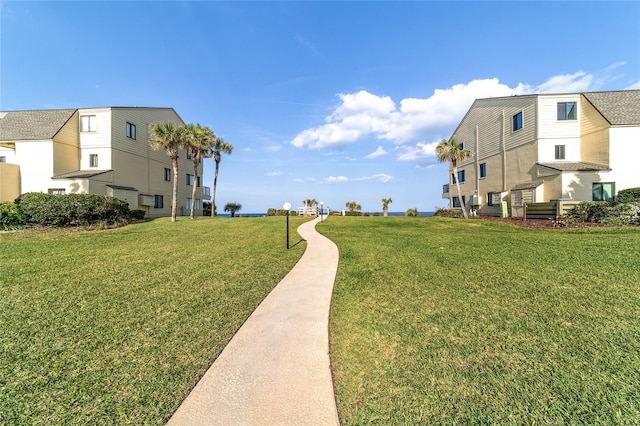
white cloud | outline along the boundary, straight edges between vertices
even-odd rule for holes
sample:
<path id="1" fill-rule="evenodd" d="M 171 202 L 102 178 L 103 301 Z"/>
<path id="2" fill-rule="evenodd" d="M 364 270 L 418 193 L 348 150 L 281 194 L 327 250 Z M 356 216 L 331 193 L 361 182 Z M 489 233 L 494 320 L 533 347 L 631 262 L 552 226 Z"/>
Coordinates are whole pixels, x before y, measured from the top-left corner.
<path id="1" fill-rule="evenodd" d="M 292 180 L 297 183 L 310 182 L 314 182 L 316 181 L 315 178 L 308 178 L 300 179 L 302 178 L 297 178 Z"/>
<path id="2" fill-rule="evenodd" d="M 254 152 L 255 150 L 255 149 L 248 147 L 245 148 L 241 151 L 246 152 Z"/>
<path id="3" fill-rule="evenodd" d="M 640 90 L 640 80 L 639 80 L 625 89 L 626 90 Z"/>
<path id="4" fill-rule="evenodd" d="M 269 172 L 268 171 L 267 176 L 271 177 L 280 176 L 282 175 L 282 172 L 280 171 L 276 171 L 274 172 Z"/>
<path id="5" fill-rule="evenodd" d="M 382 146 L 378 146 L 376 150 L 376 151 L 373 152 L 365 156 L 364 158 L 369 159 L 374 159 L 381 156 L 388 154 L 383 148 Z"/>
<path id="6" fill-rule="evenodd" d="M 587 91 L 593 88 L 594 76 L 581 71 L 571 74 L 565 74 L 551 77 L 544 83 L 536 87 L 535 93 L 569 93 Z"/>
<path id="7" fill-rule="evenodd" d="M 325 182 L 330 183 L 341 183 L 348 182 L 349 180 L 347 177 L 343 176 L 331 176 L 325 180 Z"/>
<path id="8" fill-rule="evenodd" d="M 418 143 L 414 146 L 403 146 L 398 148 L 398 152 L 397 159 L 401 161 L 409 161 L 435 156 L 435 149 L 439 142 L 433 142 L 429 143 Z"/>
<path id="9" fill-rule="evenodd" d="M 325 119 L 326 123 L 301 131 L 289 143 L 298 148 L 320 149 L 337 147 L 373 139 L 392 141 L 402 147 L 398 151 L 398 159 L 405 161 L 433 157 L 436 142 L 427 142 L 439 140 L 450 135 L 476 99 L 538 93 L 566 93 L 596 90 L 607 82 L 620 77 L 613 75 L 613 71 L 625 63 L 620 62 L 612 65 L 594 74 L 581 71 L 553 76 L 538 85 L 519 83 L 512 87 L 499 81 L 498 78 L 478 79 L 465 83 L 457 84 L 445 89 L 436 89 L 429 98 L 405 98 L 397 102 L 388 96 L 381 96 L 362 90 L 355 93 L 344 93 L 338 95 L 340 102 Z M 384 150 L 379 148 L 364 158 L 373 158 L 383 154 Z M 628 88 L 638 88 L 639 81 Z"/>
<path id="10" fill-rule="evenodd" d="M 382 173 L 379 174 L 376 174 L 369 176 L 354 178 L 349 178 L 345 176 L 331 176 L 327 178 L 322 182 L 326 183 L 343 183 L 357 181 L 377 181 L 383 183 L 387 183 L 393 180 L 393 176 Z"/>

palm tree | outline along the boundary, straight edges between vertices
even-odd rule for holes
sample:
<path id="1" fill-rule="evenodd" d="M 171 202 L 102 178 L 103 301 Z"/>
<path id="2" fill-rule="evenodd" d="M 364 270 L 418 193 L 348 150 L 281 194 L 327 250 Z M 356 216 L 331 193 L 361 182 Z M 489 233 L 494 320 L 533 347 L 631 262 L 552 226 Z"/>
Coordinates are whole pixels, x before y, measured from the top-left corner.
<path id="1" fill-rule="evenodd" d="M 177 211 L 178 183 L 178 151 L 186 146 L 187 138 L 186 129 L 184 125 L 177 125 L 171 122 L 164 122 L 151 125 L 149 143 L 154 150 L 159 150 L 164 149 L 171 160 L 173 171 L 173 187 L 172 202 L 171 221 L 176 222 Z"/>
<path id="2" fill-rule="evenodd" d="M 349 201 L 351 202 L 346 202 L 345 204 L 347 208 L 350 212 L 360 212 L 361 210 L 361 205 L 353 201 Z"/>
<path id="3" fill-rule="evenodd" d="M 390 198 L 384 198 L 381 200 L 382 202 L 383 216 L 386 217 L 388 216 L 388 207 L 391 202 L 392 204 L 392 199 Z"/>
<path id="4" fill-rule="evenodd" d="M 233 202 L 229 203 L 227 203 L 224 207 L 224 211 L 229 212 L 231 213 L 231 217 L 235 217 L 235 213 L 240 210 L 241 210 L 242 206 L 241 204 Z"/>
<path id="5" fill-rule="evenodd" d="M 221 138 L 217 137 L 216 136 L 211 150 L 210 156 L 214 159 L 216 166 L 215 165 L 214 184 L 213 188 L 212 209 L 213 209 L 212 213 L 213 217 L 217 215 L 217 209 L 215 200 L 216 196 L 217 180 L 219 171 L 219 167 L 223 153 L 231 154 L 233 150 L 233 145 L 226 142 Z"/>
<path id="6" fill-rule="evenodd" d="M 192 188 L 192 198 L 190 214 L 191 219 L 195 219 L 195 205 L 198 177 L 198 168 L 202 161 L 201 159 L 209 156 L 215 139 L 215 135 L 209 127 L 203 127 L 198 123 L 196 124 L 190 124 L 186 126 L 187 132 L 189 138 L 188 141 L 187 150 L 193 162 L 194 172 L 194 180 Z"/>
<path id="7" fill-rule="evenodd" d="M 457 178 L 458 173 L 457 166 L 457 162 L 467 160 L 473 157 L 472 151 L 468 149 L 461 149 L 460 145 L 453 135 L 449 140 L 443 138 L 440 143 L 436 147 L 436 153 L 438 161 L 443 162 L 448 162 L 452 169 L 452 179 L 455 183 L 457 188 L 458 196 L 464 217 L 466 220 L 468 218 L 464 201 L 461 196 L 459 182 Z"/>

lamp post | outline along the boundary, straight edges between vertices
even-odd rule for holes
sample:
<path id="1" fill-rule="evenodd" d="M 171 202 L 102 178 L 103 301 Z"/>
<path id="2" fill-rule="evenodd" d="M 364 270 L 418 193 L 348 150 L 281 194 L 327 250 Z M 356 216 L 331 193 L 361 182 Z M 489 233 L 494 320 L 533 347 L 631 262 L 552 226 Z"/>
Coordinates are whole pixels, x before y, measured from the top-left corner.
<path id="1" fill-rule="evenodd" d="M 321 223 L 323 220 L 323 210 L 324 202 L 322 201 L 320 201 L 320 211 Z"/>
<path id="2" fill-rule="evenodd" d="M 289 215 L 291 207 L 291 205 L 288 201 L 283 204 L 283 209 L 286 210 L 286 246 L 288 250 L 289 248 Z"/>

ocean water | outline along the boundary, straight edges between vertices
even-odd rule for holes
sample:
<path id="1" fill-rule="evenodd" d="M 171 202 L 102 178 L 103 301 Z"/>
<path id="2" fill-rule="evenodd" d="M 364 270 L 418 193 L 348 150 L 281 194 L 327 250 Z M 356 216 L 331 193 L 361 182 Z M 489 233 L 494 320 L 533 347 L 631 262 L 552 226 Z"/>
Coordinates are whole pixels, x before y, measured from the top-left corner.
<path id="1" fill-rule="evenodd" d="M 265 213 L 236 213 L 236 217 L 265 217 L 268 215 Z M 435 212 L 431 211 L 432 212 L 419 212 L 419 216 L 422 217 L 433 216 Z M 406 216 L 405 212 L 389 212 L 388 215 L 391 216 Z M 230 217 L 230 213 L 225 213 L 223 214 L 218 214 L 218 217 Z M 383 212 L 378 212 L 381 217 Z M 374 212 L 370 212 L 370 215 L 373 215 Z"/>

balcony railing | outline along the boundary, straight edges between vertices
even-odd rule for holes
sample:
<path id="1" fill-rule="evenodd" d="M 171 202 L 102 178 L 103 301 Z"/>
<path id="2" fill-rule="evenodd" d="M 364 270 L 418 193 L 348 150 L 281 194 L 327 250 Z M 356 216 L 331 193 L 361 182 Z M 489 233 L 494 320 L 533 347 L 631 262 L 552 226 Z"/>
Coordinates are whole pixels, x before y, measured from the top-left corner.
<path id="1" fill-rule="evenodd" d="M 450 191 L 449 186 L 451 185 L 447 184 L 444 184 L 443 187 L 443 191 L 442 189 L 443 194 L 448 194 Z"/>

